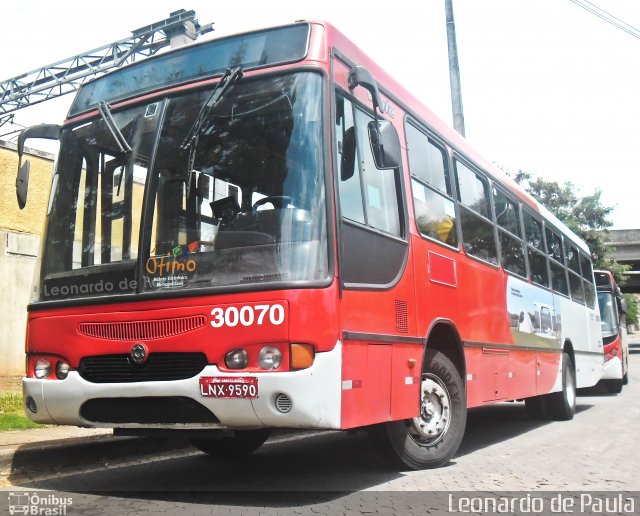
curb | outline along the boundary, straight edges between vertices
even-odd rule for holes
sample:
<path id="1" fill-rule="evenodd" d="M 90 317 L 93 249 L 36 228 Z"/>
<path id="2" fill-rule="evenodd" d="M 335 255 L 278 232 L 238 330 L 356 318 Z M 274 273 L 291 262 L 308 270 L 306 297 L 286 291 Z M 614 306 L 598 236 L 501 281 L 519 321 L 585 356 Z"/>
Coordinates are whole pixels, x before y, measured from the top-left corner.
<path id="1" fill-rule="evenodd" d="M 28 444 L 0 451 L 0 472 L 10 477 L 16 475 L 23 476 L 33 472 L 40 472 L 45 469 L 50 473 L 60 469 L 91 464 L 99 465 L 112 460 L 138 458 L 148 455 L 175 450 L 186 449 L 192 449 L 188 441 L 177 439 L 165 439 L 142 437 L 130 437 L 106 435 L 100 435 L 91 437 L 72 438 Z"/>

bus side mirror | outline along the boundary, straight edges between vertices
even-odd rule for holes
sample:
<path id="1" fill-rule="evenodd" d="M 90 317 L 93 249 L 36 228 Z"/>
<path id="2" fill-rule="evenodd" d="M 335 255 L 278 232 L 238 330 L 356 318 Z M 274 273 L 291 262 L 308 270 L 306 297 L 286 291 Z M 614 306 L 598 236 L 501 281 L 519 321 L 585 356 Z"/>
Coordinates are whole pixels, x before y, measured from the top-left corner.
<path id="1" fill-rule="evenodd" d="M 16 180 L 16 195 L 19 208 L 23 209 L 26 205 L 29 181 L 30 163 L 28 159 L 23 165 L 22 160 L 25 141 L 30 138 L 38 138 L 56 140 L 60 140 L 61 126 L 53 124 L 42 124 L 37 126 L 33 126 L 25 129 L 21 132 L 18 138 L 18 170 Z"/>
<path id="2" fill-rule="evenodd" d="M 401 160 L 401 149 L 398 135 L 392 123 L 385 120 L 373 121 L 368 123 L 368 128 L 369 138 L 376 167 L 381 170 L 388 169 L 394 169 L 400 166 Z"/>
<path id="3" fill-rule="evenodd" d="M 627 303 L 625 299 L 621 297 L 617 297 L 618 304 L 619 310 L 622 314 L 627 314 L 628 306 L 627 308 Z"/>
<path id="4" fill-rule="evenodd" d="M 370 92 L 375 114 L 381 104 L 381 97 L 375 80 L 367 68 L 362 66 L 356 66 L 351 69 L 348 80 L 349 88 L 353 90 L 356 86 L 361 86 Z"/>

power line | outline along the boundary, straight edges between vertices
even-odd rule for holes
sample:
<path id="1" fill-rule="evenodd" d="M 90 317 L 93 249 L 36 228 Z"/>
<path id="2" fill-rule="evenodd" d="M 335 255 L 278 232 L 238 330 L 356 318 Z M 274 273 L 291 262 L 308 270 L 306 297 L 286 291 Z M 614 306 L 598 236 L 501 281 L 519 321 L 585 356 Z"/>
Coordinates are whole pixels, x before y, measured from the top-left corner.
<path id="1" fill-rule="evenodd" d="M 568 0 L 576 5 L 595 15 L 595 16 L 617 28 L 634 37 L 640 39 L 640 30 L 634 27 L 604 10 L 587 0 Z"/>

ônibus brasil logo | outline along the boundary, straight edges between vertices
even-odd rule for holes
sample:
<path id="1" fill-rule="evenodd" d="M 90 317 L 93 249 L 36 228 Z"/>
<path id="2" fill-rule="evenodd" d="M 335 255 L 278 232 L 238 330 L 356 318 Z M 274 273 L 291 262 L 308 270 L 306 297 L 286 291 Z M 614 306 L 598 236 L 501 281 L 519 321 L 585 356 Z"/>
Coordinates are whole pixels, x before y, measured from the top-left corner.
<path id="1" fill-rule="evenodd" d="M 8 492 L 9 515 L 21 514 L 25 515 L 52 516 L 63 516 L 67 514 L 67 508 L 73 504 L 72 498 L 49 493 L 25 492 Z"/>

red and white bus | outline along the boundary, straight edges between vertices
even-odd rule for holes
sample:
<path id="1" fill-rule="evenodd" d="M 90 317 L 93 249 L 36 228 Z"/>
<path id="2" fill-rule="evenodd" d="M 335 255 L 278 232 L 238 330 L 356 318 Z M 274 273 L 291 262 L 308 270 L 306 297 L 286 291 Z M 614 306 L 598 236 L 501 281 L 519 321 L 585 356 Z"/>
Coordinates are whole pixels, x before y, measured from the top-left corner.
<path id="1" fill-rule="evenodd" d="M 624 385 L 628 383 L 628 346 L 625 316 L 626 312 L 626 304 L 611 272 L 607 271 L 594 271 L 595 280 L 600 314 L 600 319 L 604 356 L 604 365 L 601 382 L 610 393 L 620 393 Z"/>
<path id="2" fill-rule="evenodd" d="M 32 127 L 19 137 L 20 152 L 27 137 L 60 138 L 60 150 L 54 175 L 33 301 L 30 305 L 26 349 L 29 367 L 23 383 L 27 414 L 36 422 L 114 428 L 123 433 L 181 432 L 208 454 L 231 457 L 257 449 L 273 428 L 351 429 L 367 426 L 383 451 L 402 467 L 419 468 L 443 465 L 456 453 L 465 429 L 467 408 L 504 400 L 525 399 L 533 416 L 569 419 L 574 415 L 577 387 L 593 386 L 600 379 L 603 357 L 592 268 L 586 244 L 481 156 L 334 27 L 325 22 L 304 22 L 198 43 L 139 62 L 87 83 L 80 89 L 63 126 Z"/>

